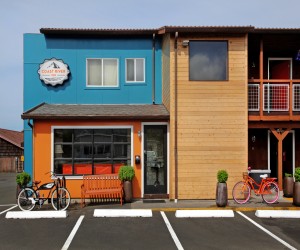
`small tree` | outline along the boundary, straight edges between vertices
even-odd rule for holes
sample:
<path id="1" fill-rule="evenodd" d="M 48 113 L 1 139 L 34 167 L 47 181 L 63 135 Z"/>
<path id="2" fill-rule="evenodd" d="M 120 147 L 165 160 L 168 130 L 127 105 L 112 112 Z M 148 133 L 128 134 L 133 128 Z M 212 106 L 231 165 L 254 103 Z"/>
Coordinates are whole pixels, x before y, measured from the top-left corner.
<path id="1" fill-rule="evenodd" d="M 119 179 L 122 181 L 132 181 L 133 177 L 134 179 L 135 173 L 134 168 L 131 166 L 122 166 L 119 170 L 118 176 L 119 174 Z"/>
<path id="2" fill-rule="evenodd" d="M 21 172 L 23 173 L 19 173 L 16 177 L 16 181 L 19 186 L 25 186 L 31 181 L 31 177 L 30 174 L 29 174 L 25 172 Z"/>
<path id="3" fill-rule="evenodd" d="M 217 179 L 219 183 L 226 183 L 228 179 L 228 174 L 226 170 L 219 170 L 217 174 Z"/>

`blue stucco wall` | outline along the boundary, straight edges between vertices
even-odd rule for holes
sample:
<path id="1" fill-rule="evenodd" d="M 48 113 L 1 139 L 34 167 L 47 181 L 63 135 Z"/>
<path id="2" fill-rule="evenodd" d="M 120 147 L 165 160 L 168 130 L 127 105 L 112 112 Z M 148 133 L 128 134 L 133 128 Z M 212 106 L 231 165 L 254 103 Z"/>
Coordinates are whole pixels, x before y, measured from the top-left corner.
<path id="1" fill-rule="evenodd" d="M 74 37 L 70 38 L 54 37 L 47 37 L 42 34 L 24 34 L 24 112 L 44 102 L 56 104 L 153 104 L 152 93 L 152 34 L 147 37 L 136 37 L 90 38 Z M 119 61 L 119 86 L 115 88 L 91 87 L 86 86 L 86 58 L 117 58 Z M 39 79 L 39 66 L 46 59 L 54 58 L 65 61 L 63 62 L 69 66 L 70 73 L 69 78 L 63 85 L 54 87 L 47 85 Z M 125 58 L 145 58 L 145 83 L 126 83 L 125 78 Z M 161 63 L 161 40 L 156 38 L 155 63 L 155 104 L 162 104 Z M 24 139 L 25 171 L 32 173 L 32 129 L 24 120 Z"/>

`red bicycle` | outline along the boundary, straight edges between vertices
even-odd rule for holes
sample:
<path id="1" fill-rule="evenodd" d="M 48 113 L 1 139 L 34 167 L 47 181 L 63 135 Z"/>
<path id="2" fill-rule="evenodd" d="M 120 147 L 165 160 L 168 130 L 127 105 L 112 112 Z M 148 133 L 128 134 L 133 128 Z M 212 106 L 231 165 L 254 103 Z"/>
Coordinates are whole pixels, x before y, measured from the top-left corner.
<path id="1" fill-rule="evenodd" d="M 253 190 L 256 196 L 261 195 L 263 200 L 267 203 L 269 204 L 273 204 L 274 203 L 278 200 L 279 196 L 279 189 L 278 185 L 276 181 L 277 178 L 273 178 L 267 177 L 267 174 L 263 175 L 259 175 L 262 179 L 261 183 L 259 184 L 252 178 L 249 176 L 248 172 L 244 172 L 243 175 L 243 181 L 237 182 L 233 188 L 232 193 L 233 198 L 237 203 L 242 204 L 246 203 L 250 198 L 251 194 L 251 190 Z"/>

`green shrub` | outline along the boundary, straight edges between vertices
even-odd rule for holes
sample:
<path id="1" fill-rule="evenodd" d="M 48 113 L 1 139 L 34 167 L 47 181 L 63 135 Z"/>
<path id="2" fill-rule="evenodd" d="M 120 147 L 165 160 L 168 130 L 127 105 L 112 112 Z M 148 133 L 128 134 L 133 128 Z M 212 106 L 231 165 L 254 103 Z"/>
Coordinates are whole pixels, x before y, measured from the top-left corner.
<path id="1" fill-rule="evenodd" d="M 228 178 L 228 174 L 226 170 L 219 170 L 217 174 L 217 179 L 219 183 L 226 183 L 226 182 Z"/>
<path id="2" fill-rule="evenodd" d="M 300 167 L 297 167 L 295 170 L 295 175 L 294 173 L 295 181 L 296 182 L 300 182 Z"/>
<path id="3" fill-rule="evenodd" d="M 287 173 L 285 173 L 285 177 L 293 177 L 293 174 Z"/>
<path id="4" fill-rule="evenodd" d="M 31 177 L 30 174 L 26 173 L 27 172 L 23 172 L 18 174 L 17 173 L 16 180 L 17 184 L 21 186 L 25 186 L 31 181 Z"/>
<path id="5" fill-rule="evenodd" d="M 131 166 L 122 166 L 119 170 L 118 176 L 119 174 L 119 179 L 122 181 L 132 181 L 133 177 L 134 179 L 135 173 L 134 168 Z"/>

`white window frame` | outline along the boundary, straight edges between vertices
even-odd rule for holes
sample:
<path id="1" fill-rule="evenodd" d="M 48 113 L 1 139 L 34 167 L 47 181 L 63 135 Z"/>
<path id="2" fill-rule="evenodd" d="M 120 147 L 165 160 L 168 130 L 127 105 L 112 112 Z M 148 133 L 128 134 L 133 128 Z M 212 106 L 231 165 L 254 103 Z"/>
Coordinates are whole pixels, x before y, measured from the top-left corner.
<path id="1" fill-rule="evenodd" d="M 131 131 L 131 166 L 133 166 L 133 159 L 134 151 L 133 153 L 134 147 L 133 142 L 134 144 L 133 135 L 134 137 L 133 130 L 133 126 L 131 125 L 127 125 L 121 126 L 123 125 L 117 126 L 112 126 L 114 125 L 110 126 L 51 126 L 51 171 L 54 172 L 54 130 L 57 129 L 130 129 Z M 83 179 L 83 175 L 79 176 L 65 176 L 66 179 Z M 52 179 L 54 178 L 53 176 Z"/>
<path id="2" fill-rule="evenodd" d="M 125 58 L 125 82 L 128 83 L 144 83 L 146 82 L 145 77 L 145 73 L 146 69 L 145 64 L 145 58 L 129 58 Z M 143 60 L 143 66 L 144 72 L 143 77 L 143 81 L 137 81 L 136 78 L 136 61 L 137 59 L 139 60 Z M 127 78 L 127 60 L 134 60 L 134 80 L 132 81 L 128 81 Z"/>
<path id="3" fill-rule="evenodd" d="M 119 58 L 86 58 L 86 87 L 91 88 L 115 88 L 119 87 Z M 106 60 L 116 60 L 117 62 L 117 80 L 116 85 L 103 85 L 103 66 L 104 66 L 103 61 Z M 88 82 L 88 60 L 101 60 L 102 64 L 101 62 L 102 72 L 102 76 L 101 74 L 102 80 L 101 78 L 102 85 L 89 85 Z"/>

